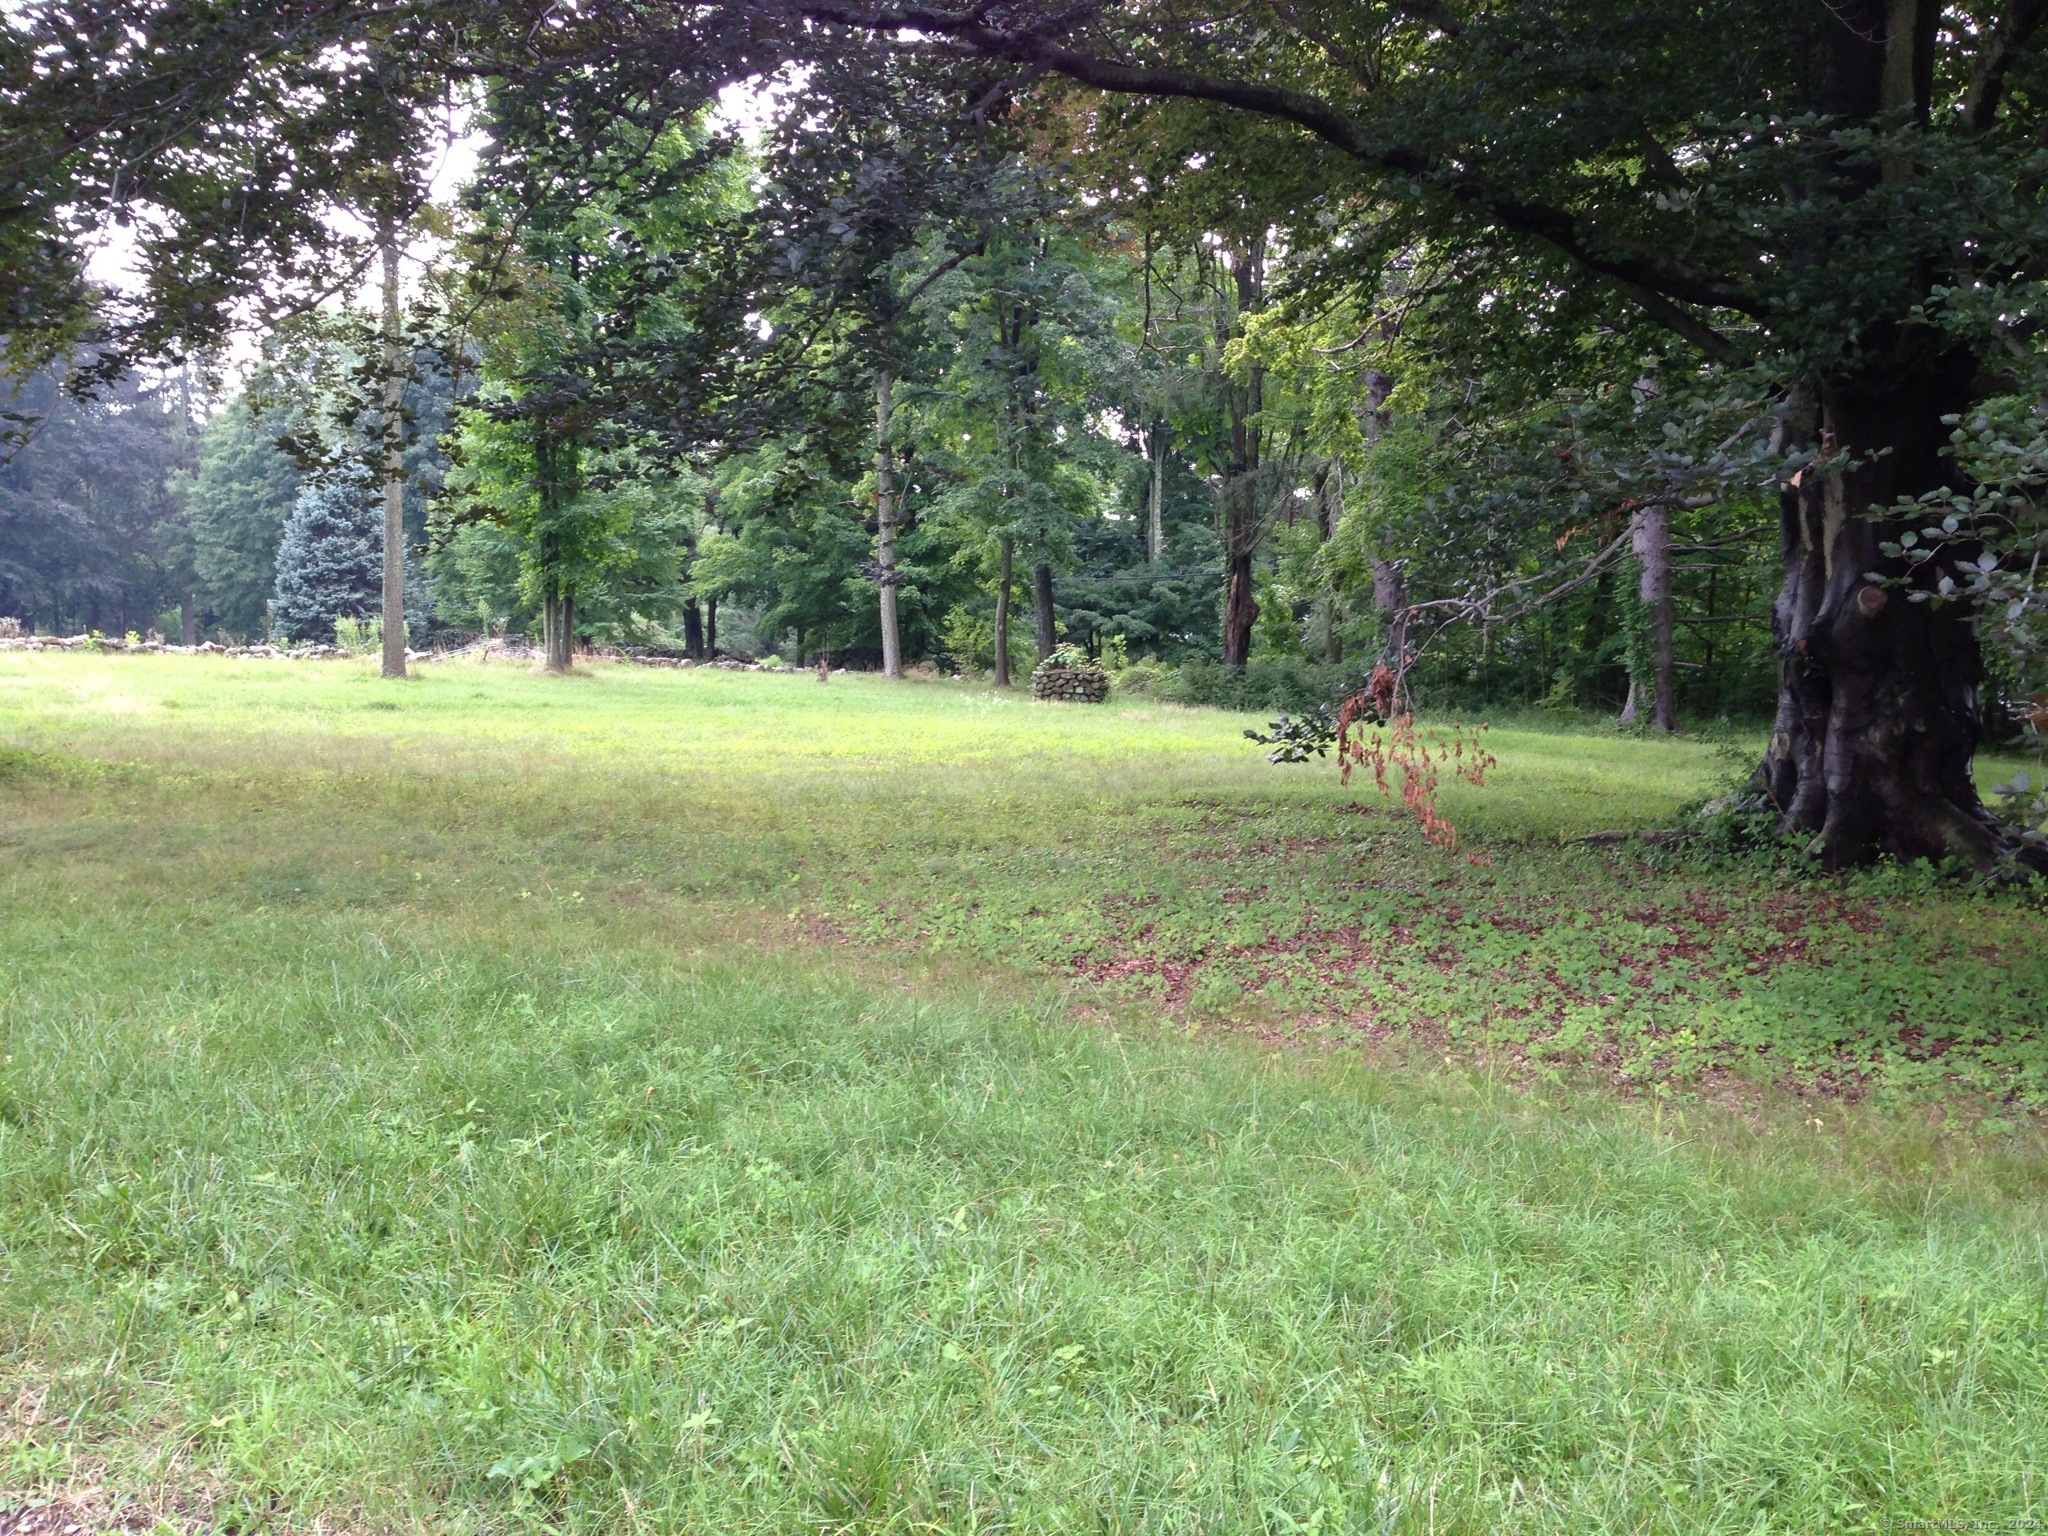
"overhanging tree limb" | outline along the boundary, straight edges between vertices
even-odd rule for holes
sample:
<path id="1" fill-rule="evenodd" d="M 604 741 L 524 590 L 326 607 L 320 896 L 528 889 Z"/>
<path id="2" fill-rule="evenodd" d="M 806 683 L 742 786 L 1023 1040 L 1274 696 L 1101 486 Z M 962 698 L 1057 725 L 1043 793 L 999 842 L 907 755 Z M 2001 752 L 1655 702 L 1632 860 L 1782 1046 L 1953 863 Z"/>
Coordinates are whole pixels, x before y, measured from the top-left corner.
<path id="1" fill-rule="evenodd" d="M 1967 127 L 1974 132 L 1983 132 L 1993 125 L 2009 74 L 2028 49 L 2044 20 L 2048 20 L 2048 0 L 2017 0 L 2003 9 L 1987 32 L 1973 69 L 1961 112 Z"/>
<path id="2" fill-rule="evenodd" d="M 1732 310 L 1759 319 L 1766 313 L 1762 299 L 1739 282 L 1667 254 L 1630 250 L 1604 237 L 1568 211 L 1510 195 L 1468 170 L 1447 166 L 1411 146 L 1382 142 L 1366 125 L 1321 97 L 1288 87 L 1220 77 L 1187 70 L 1121 62 L 1078 51 L 1038 31 L 999 31 L 975 15 L 919 6 L 816 5 L 797 2 L 796 11 L 811 22 L 891 35 L 952 37 L 986 57 L 1022 65 L 1035 64 L 1083 85 L 1114 94 L 1166 97 L 1210 102 L 1296 125 L 1378 173 L 1429 182 L 1454 203 L 1510 231 L 1542 240 L 1590 271 L 1613 280 L 1638 299 L 1666 300 L 1651 316 L 1699 345 L 1710 335 L 1725 352 L 1725 340 L 1669 302 Z"/>

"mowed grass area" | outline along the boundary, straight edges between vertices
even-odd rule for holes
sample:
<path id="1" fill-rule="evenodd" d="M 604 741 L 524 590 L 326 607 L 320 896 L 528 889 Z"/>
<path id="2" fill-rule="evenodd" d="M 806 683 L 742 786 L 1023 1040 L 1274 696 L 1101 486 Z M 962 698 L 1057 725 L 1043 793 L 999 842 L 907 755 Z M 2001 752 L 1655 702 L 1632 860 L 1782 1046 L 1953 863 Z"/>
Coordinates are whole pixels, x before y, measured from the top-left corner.
<path id="1" fill-rule="evenodd" d="M 1268 768 L 1228 716 L 1156 707 L 1045 709 L 960 687 L 608 668 L 566 681 L 451 663 L 394 686 L 355 666 L 0 655 L 0 1352 L 18 1403 L 0 1453 L 0 1490 L 143 1492 L 223 1528 L 634 1531 L 1837 1531 L 1921 1519 L 2048 1519 L 2048 1154 L 2034 1120 L 2044 920 L 2039 910 L 1884 876 L 1819 889 L 1558 847 L 1560 834 L 1655 821 L 1723 769 L 1708 747 L 1500 731 L 1494 784 L 1450 799 L 1469 846 L 1445 855 L 1314 770 Z M 1424 1043 L 1404 1068 L 1339 1048 L 1356 1035 Z M 1739 1120 L 1692 1096 L 1737 1077 L 1754 1088 Z"/>

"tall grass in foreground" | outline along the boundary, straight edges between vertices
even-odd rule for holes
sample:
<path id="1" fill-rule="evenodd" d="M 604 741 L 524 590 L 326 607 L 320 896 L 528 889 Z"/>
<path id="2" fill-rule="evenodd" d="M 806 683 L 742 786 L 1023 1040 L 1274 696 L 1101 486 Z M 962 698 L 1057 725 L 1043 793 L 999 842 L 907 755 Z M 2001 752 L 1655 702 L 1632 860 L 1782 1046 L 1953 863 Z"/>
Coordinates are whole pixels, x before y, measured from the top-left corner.
<path id="1" fill-rule="evenodd" d="M 70 905 L 60 881 L 9 893 L 0 1197 L 7 1356 L 82 1411 L 79 1434 L 129 1436 L 131 1467 L 171 1443 L 252 1503 L 409 1513 L 436 1527 L 685 1530 L 1823 1530 L 1876 1528 L 1884 1518 L 2039 1515 L 2048 1420 L 2048 1292 L 2039 1227 L 1967 1202 L 1926 1207 L 1841 1188 L 1790 1160 L 1732 1166 L 1643 1128 L 1196 1046 L 1111 1038 L 1015 1007 L 892 999 L 763 960 L 674 961 L 579 918 L 559 941 L 532 924 L 457 932 L 375 918 Z"/>
<path id="2" fill-rule="evenodd" d="M 132 672 L 101 665 L 36 674 L 39 707 L 4 716 L 23 744 L 0 800 L 0 1368 L 68 1421 L 0 1440 L 0 1490 L 57 1489 L 103 1463 L 112 1485 L 218 1488 L 220 1520 L 461 1531 L 1782 1532 L 1881 1530 L 1902 1521 L 2048 1519 L 2048 1264 L 2040 1161 L 2018 1137 L 1962 1149 L 1828 1105 L 1825 1133 L 1772 1114 L 1747 1132 L 1695 1106 L 1682 1119 L 1557 1096 L 1558 1108 L 1488 1084 L 1073 1022 L 1052 997 L 885 972 L 779 925 L 779 892 L 839 847 L 888 850 L 888 818 L 910 831 L 1003 794 L 1001 815 L 962 836 L 1067 835 L 1044 817 L 1088 790 L 1106 807 L 1133 743 L 1154 754 L 1171 794 L 1242 790 L 1221 721 L 1041 716 L 1024 732 L 941 691 L 894 704 L 710 685 L 704 692 L 452 676 L 378 693 L 347 673 Z M 1553 818 L 1614 817 L 1554 793 Z M 810 721 L 779 757 L 749 744 Z"/>

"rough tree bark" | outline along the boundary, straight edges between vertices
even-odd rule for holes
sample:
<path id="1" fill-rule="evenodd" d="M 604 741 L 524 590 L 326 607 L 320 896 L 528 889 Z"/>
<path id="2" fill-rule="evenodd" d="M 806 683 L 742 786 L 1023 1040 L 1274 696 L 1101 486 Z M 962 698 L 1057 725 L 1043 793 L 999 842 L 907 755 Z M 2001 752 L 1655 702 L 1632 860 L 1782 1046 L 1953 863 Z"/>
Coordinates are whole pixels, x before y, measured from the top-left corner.
<path id="1" fill-rule="evenodd" d="M 381 234 L 382 290 L 382 422 L 383 454 L 382 676 L 399 679 L 406 676 L 406 632 L 404 594 L 404 400 L 409 371 L 401 330 L 398 233 L 396 215 L 386 214 Z"/>
<path id="2" fill-rule="evenodd" d="M 994 686 L 1001 689 L 1011 686 L 1009 663 L 1009 619 L 1012 588 L 1014 551 L 1012 540 L 1005 536 L 1000 542 L 1000 566 L 996 595 L 994 625 Z"/>
<path id="3" fill-rule="evenodd" d="M 876 420 L 875 472 L 877 521 L 876 559 L 884 676 L 899 680 L 903 674 L 898 613 L 896 555 L 895 498 L 893 480 L 893 454 L 889 438 L 893 412 L 893 375 L 887 368 L 877 371 L 875 388 Z"/>
<path id="4" fill-rule="evenodd" d="M 1037 659 L 1041 664 L 1050 658 L 1057 644 L 1053 575 L 1050 564 L 1040 563 L 1035 566 L 1033 584 L 1035 632 Z"/>
<path id="5" fill-rule="evenodd" d="M 706 659 L 703 616 L 698 602 L 694 598 L 685 602 L 683 610 L 685 651 L 690 659 L 701 662 Z"/>
<path id="6" fill-rule="evenodd" d="M 1227 549 L 1226 586 L 1223 622 L 1223 661 L 1226 666 L 1240 669 L 1247 664 L 1258 608 L 1254 594 L 1253 551 L 1241 549 Z"/>

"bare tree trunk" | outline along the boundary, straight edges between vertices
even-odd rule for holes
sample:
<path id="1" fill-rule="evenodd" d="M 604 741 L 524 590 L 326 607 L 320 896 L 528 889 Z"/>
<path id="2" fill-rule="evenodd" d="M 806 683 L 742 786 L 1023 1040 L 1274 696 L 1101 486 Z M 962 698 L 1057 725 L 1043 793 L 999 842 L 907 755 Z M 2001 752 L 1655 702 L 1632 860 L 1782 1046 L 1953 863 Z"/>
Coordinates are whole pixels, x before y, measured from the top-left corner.
<path id="1" fill-rule="evenodd" d="M 196 607 L 194 594 L 188 590 L 182 597 L 180 602 L 181 642 L 186 648 L 198 644 L 197 635 Z"/>
<path id="2" fill-rule="evenodd" d="M 1397 711 L 1412 713 L 1412 703 L 1406 678 L 1409 655 L 1408 631 L 1410 607 L 1402 569 L 1397 562 L 1375 557 L 1372 562 L 1375 607 L 1384 618 L 1386 636 L 1383 660 L 1396 680 L 1395 698 Z"/>
<path id="3" fill-rule="evenodd" d="M 701 608 L 695 598 L 685 601 L 683 609 L 685 652 L 691 660 L 700 661 L 705 659 L 704 625 Z"/>
<path id="4" fill-rule="evenodd" d="M 715 660 L 717 655 L 717 623 L 718 601 L 715 596 L 705 598 L 705 625 L 704 642 L 706 659 Z"/>
<path id="5" fill-rule="evenodd" d="M 1057 644 L 1053 576 L 1049 564 L 1040 563 L 1034 567 L 1034 608 L 1037 661 L 1042 664 L 1050 658 Z"/>
<path id="6" fill-rule="evenodd" d="M 1001 689 L 1011 686 L 1009 663 L 1009 625 L 1010 605 L 1013 583 L 1013 543 L 1006 537 L 1000 541 L 1000 571 L 996 594 L 994 629 L 994 686 Z"/>
<path id="7" fill-rule="evenodd" d="M 1632 529 L 1632 546 L 1641 568 L 1639 593 L 1649 625 L 1651 683 L 1650 724 L 1653 730 L 1670 733 L 1677 730 L 1674 672 L 1674 638 L 1675 618 L 1672 585 L 1669 506 L 1654 502 L 1637 510 Z M 1625 711 L 1625 721 L 1634 718 Z"/>
<path id="8" fill-rule="evenodd" d="M 1167 446 L 1167 430 L 1164 422 L 1155 422 L 1148 435 L 1148 455 L 1151 461 L 1151 474 L 1149 492 L 1149 519 L 1147 545 L 1149 563 L 1156 565 L 1163 559 L 1165 544 L 1163 516 L 1164 486 Z"/>
<path id="9" fill-rule="evenodd" d="M 1341 461 L 1332 460 L 1318 488 L 1317 509 L 1317 533 L 1319 545 L 1325 554 L 1341 517 L 1344 503 L 1344 473 Z M 1343 656 L 1342 621 L 1342 593 L 1333 575 L 1326 574 L 1322 599 L 1325 661 L 1332 666 L 1341 664 Z"/>
<path id="10" fill-rule="evenodd" d="M 383 369 L 382 392 L 384 541 L 382 579 L 382 675 L 388 678 L 405 678 L 407 639 L 404 596 L 405 561 L 404 498 L 404 400 L 409 371 L 401 331 L 398 236 L 395 217 L 387 213 L 382 233 Z"/>
<path id="11" fill-rule="evenodd" d="M 876 375 L 876 435 L 875 468 L 877 520 L 876 544 L 884 676 L 895 680 L 903 676 L 897 596 L 895 492 L 893 482 L 893 452 L 889 439 L 893 410 L 893 374 L 885 368 Z"/>

